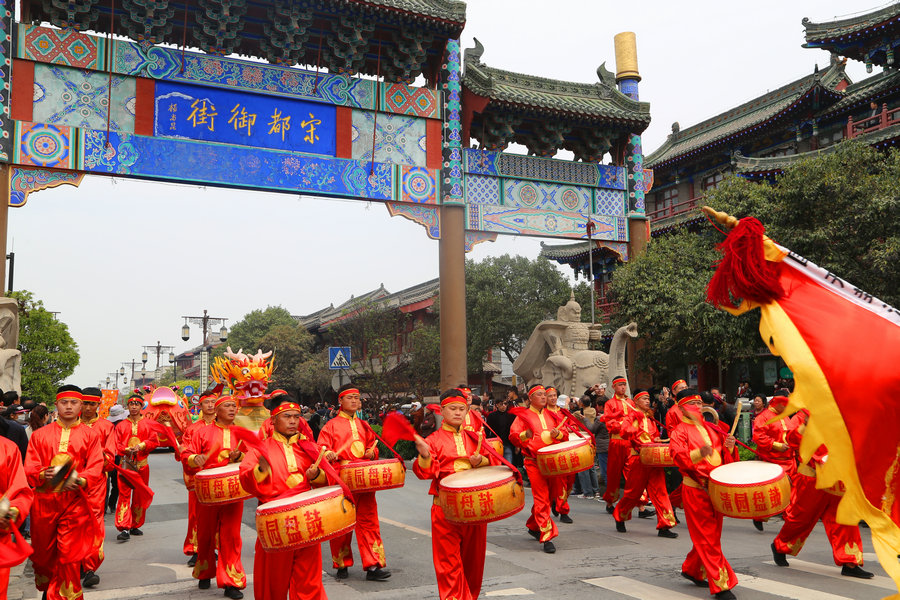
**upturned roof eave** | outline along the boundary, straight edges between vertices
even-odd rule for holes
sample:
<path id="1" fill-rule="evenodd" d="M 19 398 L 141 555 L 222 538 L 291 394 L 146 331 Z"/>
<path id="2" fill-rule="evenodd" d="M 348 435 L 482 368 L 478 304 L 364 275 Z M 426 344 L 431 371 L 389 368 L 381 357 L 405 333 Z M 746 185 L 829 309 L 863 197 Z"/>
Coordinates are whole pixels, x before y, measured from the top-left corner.
<path id="1" fill-rule="evenodd" d="M 828 42 L 838 41 L 850 35 L 856 35 L 871 29 L 900 20 L 900 3 L 894 3 L 888 6 L 870 13 L 859 15 L 845 19 L 816 23 L 811 22 L 807 17 L 802 20 L 805 31 L 806 42 L 802 47 L 809 48 L 817 48 Z"/>

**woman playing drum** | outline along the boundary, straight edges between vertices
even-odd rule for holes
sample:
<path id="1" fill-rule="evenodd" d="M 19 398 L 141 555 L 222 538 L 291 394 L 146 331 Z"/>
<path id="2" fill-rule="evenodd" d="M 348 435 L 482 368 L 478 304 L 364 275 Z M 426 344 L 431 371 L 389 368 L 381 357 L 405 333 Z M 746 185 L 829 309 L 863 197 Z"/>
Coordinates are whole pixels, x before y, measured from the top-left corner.
<path id="1" fill-rule="evenodd" d="M 693 545 L 682 566 L 682 575 L 699 586 L 709 586 L 710 592 L 719 600 L 733 600 L 736 596 L 730 591 L 737 583 L 737 577 L 721 551 L 721 537 L 723 516 L 714 509 L 706 488 L 710 472 L 722 464 L 738 460 L 734 448 L 734 437 L 705 422 L 700 411 L 702 401 L 695 389 L 687 388 L 678 393 L 677 399 L 681 412 L 681 421 L 670 434 L 670 446 L 675 462 L 683 476 L 682 494 L 688 529 Z"/>
<path id="2" fill-rule="evenodd" d="M 436 497 L 431 510 L 433 559 L 440 599 L 470 600 L 478 597 L 481 589 L 486 547 L 486 521 L 463 524 L 448 521 L 441 506 L 437 501 L 441 480 L 454 473 L 487 466 L 492 463 L 488 457 L 480 453 L 476 439 L 463 429 L 467 408 L 466 398 L 463 392 L 453 389 L 441 394 L 441 413 L 444 419 L 440 428 L 425 440 L 417 435 L 415 442 L 419 455 L 413 466 L 414 473 L 421 479 L 433 479 L 429 493 Z"/>
<path id="3" fill-rule="evenodd" d="M 325 481 L 324 471 L 313 465 L 313 460 L 297 445 L 302 408 L 290 396 L 284 394 L 270 399 L 273 434 L 262 443 L 268 461 L 256 450 L 250 450 L 241 462 L 240 471 L 241 486 L 265 503 L 290 492 L 302 493 L 311 490 L 311 484 L 323 485 Z M 258 538 L 255 547 L 254 570 L 254 597 L 258 600 L 284 600 L 290 594 L 291 600 L 324 600 L 326 596 L 321 575 L 321 545 L 317 543 L 293 550 L 272 552 L 264 550 Z"/>

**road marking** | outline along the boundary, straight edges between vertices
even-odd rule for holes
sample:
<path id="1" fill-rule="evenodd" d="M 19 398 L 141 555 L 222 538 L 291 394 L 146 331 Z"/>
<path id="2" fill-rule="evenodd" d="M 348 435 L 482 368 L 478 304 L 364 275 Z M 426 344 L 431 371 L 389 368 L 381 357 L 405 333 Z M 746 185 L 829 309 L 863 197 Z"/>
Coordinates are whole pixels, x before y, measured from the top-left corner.
<path id="1" fill-rule="evenodd" d="M 873 579 L 857 579 L 840 575 L 840 568 L 805 561 L 790 557 L 789 559 L 790 567 L 805 572 L 817 575 L 868 585 L 895 591 L 896 587 L 890 578 L 876 575 Z M 769 561 L 765 564 L 774 565 L 774 562 Z"/>
<path id="2" fill-rule="evenodd" d="M 696 600 L 697 596 L 691 596 L 621 576 L 606 577 L 583 580 L 587 584 L 602 588 L 641 600 Z"/>
<path id="3" fill-rule="evenodd" d="M 121 598 L 127 598 L 132 599 L 146 597 L 153 597 L 171 593 L 182 592 L 187 596 L 186 592 L 192 589 L 196 589 L 196 583 L 184 581 L 180 582 L 163 584 L 140 586 L 128 588 L 119 588 L 107 590 L 89 591 L 88 593 L 91 600 L 117 600 Z"/>
<path id="4" fill-rule="evenodd" d="M 421 535 L 431 538 L 431 532 L 387 518 L 379 516 L 380 521 L 393 526 Z M 495 552 L 486 549 L 486 556 L 496 556 Z"/>
<path id="5" fill-rule="evenodd" d="M 511 589 L 499 590 L 494 590 L 483 594 L 487 597 L 500 597 L 515 596 L 534 595 L 533 591 L 523 588 L 509 588 Z"/>
<path id="6" fill-rule="evenodd" d="M 785 583 L 781 581 L 777 581 L 755 577 L 740 573 L 738 574 L 739 586 L 754 590 L 794 600 L 852 600 L 852 598 L 836 595 L 813 589 L 809 589 Z"/>

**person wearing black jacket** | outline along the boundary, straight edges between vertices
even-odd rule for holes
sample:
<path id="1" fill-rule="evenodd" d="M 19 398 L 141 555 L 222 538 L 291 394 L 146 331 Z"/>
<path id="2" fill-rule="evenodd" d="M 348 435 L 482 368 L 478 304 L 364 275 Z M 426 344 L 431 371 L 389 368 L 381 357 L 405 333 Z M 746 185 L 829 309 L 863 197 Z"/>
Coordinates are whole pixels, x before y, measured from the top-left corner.
<path id="1" fill-rule="evenodd" d="M 508 399 L 501 399 L 496 402 L 496 410 L 487 415 L 486 420 L 488 427 L 494 431 L 499 436 L 503 443 L 503 455 L 506 460 L 512 463 L 515 453 L 515 448 L 509 440 L 510 430 L 512 424 L 516 417 L 508 411 L 509 403 Z"/>
<path id="2" fill-rule="evenodd" d="M 17 445 L 23 457 L 25 456 L 28 446 L 28 438 L 24 427 L 13 420 L 8 419 L 4 417 L 0 417 L 0 436 L 5 437 Z"/>

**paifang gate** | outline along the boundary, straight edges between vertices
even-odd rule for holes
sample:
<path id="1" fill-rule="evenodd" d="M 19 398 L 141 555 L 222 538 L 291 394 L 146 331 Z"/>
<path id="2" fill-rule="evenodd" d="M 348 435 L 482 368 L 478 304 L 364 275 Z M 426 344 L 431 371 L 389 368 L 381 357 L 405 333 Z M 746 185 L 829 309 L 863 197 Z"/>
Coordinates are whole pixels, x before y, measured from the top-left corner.
<path id="1" fill-rule="evenodd" d="M 102 175 L 384 202 L 390 212 L 423 225 L 429 237 L 440 240 L 441 366 L 443 388 L 466 380 L 464 251 L 499 234 L 586 239 L 588 235 L 623 259 L 642 251 L 649 235 L 643 200 L 653 174 L 644 170 L 640 134 L 650 122 L 649 105 L 638 100 L 638 74 L 634 34 L 616 35 L 617 74 L 600 67 L 593 83 L 565 82 L 500 70 L 482 63 L 483 46 L 461 51 L 459 39 L 465 23 L 465 3 L 447 0 L 20 0 L 21 22 L 15 22 L 13 0 L 0 0 L 0 55 L 3 113 L 0 117 L 0 164 L 7 182 L 7 202 L 0 201 L 0 246 L 6 248 L 8 206 L 23 207 L 31 192 L 66 184 L 78 185 L 85 174 Z M 512 142 L 526 146 L 530 155 L 503 152 Z M 551 158 L 561 149 L 572 151 L 574 161 Z"/>

